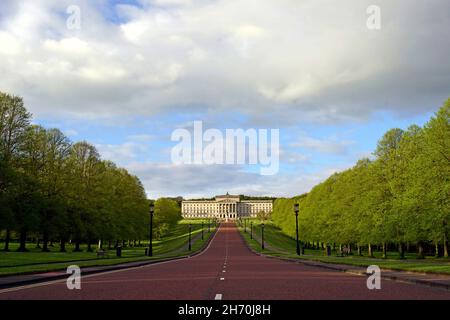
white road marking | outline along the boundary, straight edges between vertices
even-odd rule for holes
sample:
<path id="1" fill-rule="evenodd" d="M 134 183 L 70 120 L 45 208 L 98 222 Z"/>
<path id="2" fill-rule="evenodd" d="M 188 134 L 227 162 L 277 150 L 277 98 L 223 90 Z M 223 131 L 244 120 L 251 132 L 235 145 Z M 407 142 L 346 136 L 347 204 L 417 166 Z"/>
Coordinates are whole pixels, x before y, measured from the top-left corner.
<path id="1" fill-rule="evenodd" d="M 216 300 L 222 300 L 222 294 L 216 294 L 215 299 Z"/>
<path id="2" fill-rule="evenodd" d="M 221 281 L 225 280 L 225 278 L 221 277 L 223 278 L 220 278 Z"/>

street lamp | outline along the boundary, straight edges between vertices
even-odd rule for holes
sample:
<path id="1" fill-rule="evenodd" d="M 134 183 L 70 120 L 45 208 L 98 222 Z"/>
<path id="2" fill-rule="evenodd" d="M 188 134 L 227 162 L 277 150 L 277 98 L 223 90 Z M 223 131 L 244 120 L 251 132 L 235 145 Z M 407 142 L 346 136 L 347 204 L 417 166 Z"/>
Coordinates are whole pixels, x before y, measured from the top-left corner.
<path id="1" fill-rule="evenodd" d="M 246 233 L 247 232 L 246 229 L 246 223 L 247 219 L 244 219 L 244 232 Z"/>
<path id="2" fill-rule="evenodd" d="M 251 225 L 251 229 L 250 236 L 252 240 L 253 238 L 252 231 L 252 227 L 253 223 L 251 220 L 250 225 Z"/>
<path id="3" fill-rule="evenodd" d="M 265 227 L 264 223 L 262 223 L 261 228 L 261 239 L 262 237 L 261 245 L 261 249 L 263 250 L 265 249 L 264 242 L 264 227 Z"/>
<path id="4" fill-rule="evenodd" d="M 296 249 L 297 255 L 300 255 L 300 247 L 299 240 L 298 223 L 299 204 L 295 203 L 294 206 L 295 215 L 296 219 Z"/>
<path id="5" fill-rule="evenodd" d="M 208 219 L 208 233 L 210 233 L 210 231 L 211 219 Z"/>
<path id="6" fill-rule="evenodd" d="M 203 220 L 201 224 L 202 226 L 201 235 L 201 239 L 204 240 L 204 223 Z"/>
<path id="7" fill-rule="evenodd" d="M 191 251 L 191 231 L 192 227 L 190 223 L 189 225 L 189 251 Z"/>
<path id="8" fill-rule="evenodd" d="M 153 234 L 153 223 L 154 209 L 154 205 L 155 204 L 151 203 L 149 208 L 150 220 L 150 241 L 149 245 L 148 256 L 150 256 L 150 258 L 153 254 L 152 246 Z"/>

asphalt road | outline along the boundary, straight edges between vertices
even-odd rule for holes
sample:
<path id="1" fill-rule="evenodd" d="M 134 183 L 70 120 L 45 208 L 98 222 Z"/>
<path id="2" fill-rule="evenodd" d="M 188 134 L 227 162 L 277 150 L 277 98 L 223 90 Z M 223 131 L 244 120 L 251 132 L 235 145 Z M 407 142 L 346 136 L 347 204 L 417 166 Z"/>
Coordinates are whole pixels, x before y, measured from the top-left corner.
<path id="1" fill-rule="evenodd" d="M 208 248 L 202 253 L 192 258 L 82 277 L 80 290 L 68 290 L 65 281 L 39 284 L 11 289 L 0 290 L 0 299 L 161 299 L 206 300 L 220 299 L 227 300 L 273 300 L 286 299 L 290 300 L 307 299 L 450 299 L 450 292 L 416 285 L 386 280 L 382 280 L 381 290 L 368 290 L 365 277 L 263 257 L 253 254 L 247 247 L 233 224 L 222 224 Z"/>

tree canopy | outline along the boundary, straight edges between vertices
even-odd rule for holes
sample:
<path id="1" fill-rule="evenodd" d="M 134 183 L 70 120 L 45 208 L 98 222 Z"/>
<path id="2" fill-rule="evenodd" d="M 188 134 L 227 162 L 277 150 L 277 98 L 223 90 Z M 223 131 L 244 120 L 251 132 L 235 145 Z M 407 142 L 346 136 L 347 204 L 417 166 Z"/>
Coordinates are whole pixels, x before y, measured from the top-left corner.
<path id="1" fill-rule="evenodd" d="M 366 245 L 374 244 L 383 245 L 387 243 L 398 244 L 400 252 L 404 244 L 415 244 L 420 248 L 423 243 L 433 243 L 444 247 L 444 255 L 448 256 L 448 236 L 450 229 L 450 98 L 431 119 L 422 127 L 413 124 L 406 130 L 395 128 L 388 131 L 379 141 L 373 159 L 361 159 L 353 168 L 334 174 L 325 181 L 316 186 L 306 195 L 290 199 L 279 199 L 275 201 L 272 219 L 286 233 L 293 237 L 295 230 L 293 207 L 294 202 L 300 203 L 299 226 L 300 236 L 303 241 L 315 241 L 325 243 Z"/>
<path id="2" fill-rule="evenodd" d="M 43 250 L 47 250 L 47 243 L 51 240 L 61 241 L 61 250 L 65 250 L 64 242 L 72 240 L 78 245 L 82 242 L 90 243 L 100 239 L 114 241 L 129 239 L 146 239 L 148 235 L 149 216 L 148 211 L 148 201 L 143 187 L 138 178 L 109 161 L 102 160 L 96 148 L 86 141 L 73 143 L 60 130 L 53 128 L 47 129 L 37 125 L 31 125 L 31 114 L 27 111 L 21 98 L 0 92 L 0 230 L 6 230 L 6 250 L 12 233 L 20 234 L 21 250 L 26 250 L 26 238 L 31 234 L 42 238 Z M 172 212 L 168 224 L 173 221 Z"/>

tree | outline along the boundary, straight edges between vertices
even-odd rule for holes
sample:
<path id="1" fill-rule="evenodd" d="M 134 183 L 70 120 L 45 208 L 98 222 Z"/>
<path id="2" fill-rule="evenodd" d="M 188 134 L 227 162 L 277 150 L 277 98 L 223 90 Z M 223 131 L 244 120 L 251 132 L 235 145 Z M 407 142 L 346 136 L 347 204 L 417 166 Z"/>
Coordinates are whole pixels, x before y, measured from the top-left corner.
<path id="1" fill-rule="evenodd" d="M 176 201 L 169 199 L 165 198 L 161 198 L 155 201 L 155 210 L 154 217 L 155 233 L 156 237 L 160 237 L 166 233 L 170 227 L 176 224 L 181 218 L 181 209 Z"/>
<path id="2" fill-rule="evenodd" d="M 98 200 L 97 195 L 98 188 L 100 181 L 101 167 L 100 157 L 95 147 L 84 141 L 72 145 L 69 156 L 67 169 L 68 177 L 71 183 L 68 192 L 68 211 L 71 218 L 70 225 L 70 230 L 74 238 L 75 244 L 75 251 L 80 251 L 80 245 L 83 239 L 86 239 L 88 243 L 88 250 L 91 251 L 91 243 L 95 238 L 98 219 L 99 215 L 96 206 Z"/>
<path id="3" fill-rule="evenodd" d="M 20 181 L 20 175 L 18 172 L 17 161 L 20 156 L 20 149 L 24 141 L 26 135 L 26 131 L 30 123 L 31 114 L 27 112 L 24 106 L 23 100 L 19 97 L 0 92 L 0 187 L 0 201 L 2 208 L 0 212 L 0 228 L 6 228 L 5 251 L 9 250 L 10 233 L 12 228 L 15 226 L 13 206 L 19 195 L 20 191 L 16 182 Z"/>
<path id="4" fill-rule="evenodd" d="M 427 169 L 423 173 L 427 188 L 427 192 L 423 196 L 425 203 L 432 205 L 430 211 L 434 216 L 432 238 L 436 240 L 439 239 L 444 243 L 444 255 L 448 257 L 448 237 L 450 229 L 450 99 L 448 99 L 432 119 L 425 125 L 424 132 L 426 147 L 426 157 L 423 159 L 424 165 Z"/>
<path id="5" fill-rule="evenodd" d="M 257 218 L 263 222 L 269 219 L 271 214 L 270 212 L 267 212 L 263 210 L 262 210 L 257 213 Z"/>

